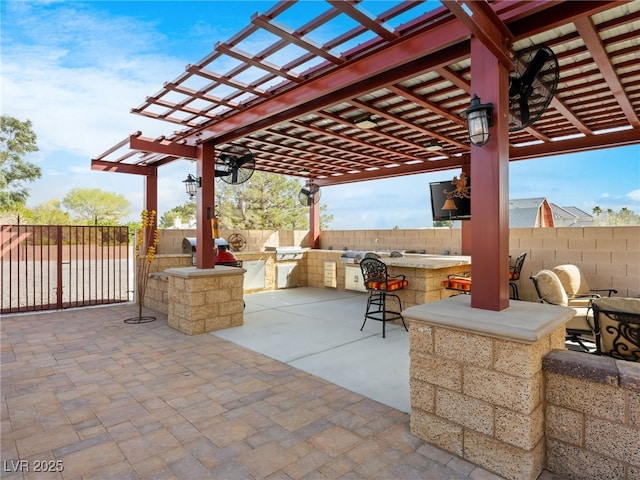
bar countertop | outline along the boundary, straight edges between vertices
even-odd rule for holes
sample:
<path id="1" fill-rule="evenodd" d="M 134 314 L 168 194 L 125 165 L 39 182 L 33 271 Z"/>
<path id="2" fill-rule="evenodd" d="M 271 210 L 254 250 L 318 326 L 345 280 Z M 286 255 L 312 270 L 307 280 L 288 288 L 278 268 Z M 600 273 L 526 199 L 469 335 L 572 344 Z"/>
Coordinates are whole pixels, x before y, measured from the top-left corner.
<path id="1" fill-rule="evenodd" d="M 450 255 L 414 254 L 404 254 L 404 257 L 382 257 L 381 260 L 388 266 L 413 268 L 432 269 L 439 269 L 471 264 L 471 256 L 461 255 Z"/>

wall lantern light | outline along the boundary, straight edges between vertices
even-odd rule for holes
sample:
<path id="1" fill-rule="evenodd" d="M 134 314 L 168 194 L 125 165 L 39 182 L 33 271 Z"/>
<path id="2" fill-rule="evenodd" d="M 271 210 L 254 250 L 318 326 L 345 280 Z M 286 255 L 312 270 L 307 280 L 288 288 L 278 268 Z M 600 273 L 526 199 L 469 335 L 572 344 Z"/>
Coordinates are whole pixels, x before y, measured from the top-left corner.
<path id="1" fill-rule="evenodd" d="M 201 188 L 201 177 L 195 177 L 191 174 L 188 174 L 187 178 L 182 182 L 185 183 L 186 192 L 191 199 L 195 196 L 197 192 L 197 188 Z"/>
<path id="2" fill-rule="evenodd" d="M 493 124 L 492 117 L 493 107 L 493 103 L 482 104 L 480 99 L 475 93 L 470 104 L 466 111 L 469 139 L 473 145 L 480 146 L 486 144 L 490 136 L 489 129 Z"/>

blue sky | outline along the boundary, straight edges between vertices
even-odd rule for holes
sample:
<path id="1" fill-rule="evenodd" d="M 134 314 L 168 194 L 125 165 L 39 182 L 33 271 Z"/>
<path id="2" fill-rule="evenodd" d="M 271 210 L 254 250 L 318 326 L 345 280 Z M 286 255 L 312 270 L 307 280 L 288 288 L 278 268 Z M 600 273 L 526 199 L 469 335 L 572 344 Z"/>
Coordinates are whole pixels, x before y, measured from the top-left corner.
<path id="1" fill-rule="evenodd" d="M 138 219 L 143 206 L 143 179 L 139 176 L 90 171 L 90 160 L 135 131 L 141 130 L 144 136 L 153 137 L 174 131 L 175 125 L 131 114 L 130 110 L 158 91 L 164 82 L 178 78 L 188 63 L 195 63 L 209 53 L 217 41 L 225 41 L 249 23 L 252 13 L 266 11 L 273 2 L 227 1 L 110 1 L 1 1 L 1 114 L 32 121 L 40 151 L 27 157 L 42 168 L 43 177 L 31 185 L 30 207 L 55 198 L 62 199 L 71 188 L 96 188 L 125 195 L 132 205 L 132 220 Z M 575 206 L 589 212 L 595 205 L 617 211 L 624 206 L 640 213 L 640 145 L 510 163 L 510 198 L 544 197 L 560 206 Z M 335 217 L 331 229 L 418 228 L 432 226 L 428 182 L 451 179 L 459 170 L 323 188 L 321 201 Z M 183 179 L 196 170 L 193 162 L 179 161 L 159 169 L 159 214 L 185 202 Z M 386 3 L 370 0 L 364 4 L 375 14 Z M 310 12 L 318 10 L 323 4 L 310 0 L 303 3 Z"/>

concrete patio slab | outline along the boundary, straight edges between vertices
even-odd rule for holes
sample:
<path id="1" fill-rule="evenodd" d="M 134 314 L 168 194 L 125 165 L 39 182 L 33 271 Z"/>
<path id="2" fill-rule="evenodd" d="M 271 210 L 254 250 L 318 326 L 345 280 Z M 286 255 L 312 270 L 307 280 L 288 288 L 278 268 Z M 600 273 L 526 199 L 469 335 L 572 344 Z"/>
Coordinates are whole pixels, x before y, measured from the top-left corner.
<path id="1" fill-rule="evenodd" d="M 408 333 L 400 326 L 387 324 L 387 337 L 382 339 L 380 322 L 368 320 L 361 332 L 367 294 L 339 292 L 330 289 L 296 288 L 291 289 L 245 295 L 246 307 L 244 325 L 214 332 L 213 334 L 332 382 L 404 412 L 410 413 L 409 382 L 409 346 Z"/>

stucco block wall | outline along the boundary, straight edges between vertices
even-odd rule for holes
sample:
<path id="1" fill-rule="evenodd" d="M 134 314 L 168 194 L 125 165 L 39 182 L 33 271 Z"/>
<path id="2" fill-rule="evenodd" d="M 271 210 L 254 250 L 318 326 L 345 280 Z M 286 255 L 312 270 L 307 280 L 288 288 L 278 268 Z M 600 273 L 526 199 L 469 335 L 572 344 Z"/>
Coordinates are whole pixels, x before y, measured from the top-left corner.
<path id="1" fill-rule="evenodd" d="M 226 239 L 233 233 L 242 235 L 246 241 L 246 246 L 241 250 L 244 252 L 258 252 L 263 251 L 265 247 L 288 246 L 296 246 L 309 247 L 308 236 L 308 231 L 304 230 L 235 230 L 219 229 L 219 236 Z M 182 252 L 182 242 L 185 237 L 196 237 L 196 229 L 163 229 L 159 231 L 159 237 L 158 254 L 176 254 Z"/>
<path id="2" fill-rule="evenodd" d="M 537 301 L 537 295 L 529 277 L 540 270 L 571 262 L 581 268 L 592 288 L 617 288 L 619 296 L 640 297 L 640 226 L 599 227 L 519 228 L 510 230 L 509 254 L 514 258 L 523 252 L 527 253 L 519 286 L 521 300 Z M 399 229 L 394 230 L 335 230 L 321 231 L 321 248 L 325 252 L 316 257 L 309 256 L 301 265 L 308 269 L 304 274 L 309 286 L 323 286 L 324 274 L 324 260 L 337 260 L 344 248 L 352 250 L 412 250 L 441 255 L 445 250 L 452 254 L 461 253 L 461 229 Z M 231 231 L 221 230 L 220 235 L 226 238 L 232 233 L 242 233 L 247 239 L 247 245 L 238 257 L 263 251 L 265 246 L 285 246 L 294 245 L 307 247 L 308 233 L 304 231 Z M 161 230 L 159 253 L 177 254 L 182 252 L 182 238 L 195 236 L 195 230 Z M 338 266 L 338 288 L 344 288 L 344 267 Z"/>
<path id="3" fill-rule="evenodd" d="M 519 287 L 521 300 L 537 301 L 537 295 L 529 277 L 541 270 L 568 263 L 574 264 L 581 268 L 592 288 L 617 288 L 619 296 L 640 296 L 640 226 L 606 227 L 515 228 L 510 230 L 509 254 L 515 259 L 520 253 L 527 252 Z M 412 230 L 341 230 L 321 232 L 321 248 L 360 250 L 417 250 L 440 255 L 446 250 L 451 254 L 471 252 L 461 252 L 461 229 L 416 229 Z"/>
<path id="4" fill-rule="evenodd" d="M 446 249 L 451 254 L 461 254 L 461 242 L 460 229 L 397 229 L 393 230 L 330 230 L 321 232 L 320 249 L 348 250 L 380 250 L 384 251 L 395 250 L 413 250 L 424 253 L 441 255 Z"/>
<path id="5" fill-rule="evenodd" d="M 544 367 L 546 382 L 546 405 L 545 423 L 547 442 L 547 468 L 557 474 L 576 480 L 599 480 L 605 478 L 615 480 L 637 480 L 640 476 L 640 364 L 564 350 L 555 350 L 544 359 Z"/>
<path id="6" fill-rule="evenodd" d="M 524 264 L 520 284 L 520 295 L 523 300 L 536 301 L 537 296 L 529 277 L 542 269 L 548 269 L 558 265 L 569 263 L 577 265 L 583 272 L 591 288 L 597 289 L 614 288 L 618 290 L 617 296 L 635 297 L 640 295 L 640 226 L 624 227 L 601 227 L 534 229 L 510 229 L 510 255 L 516 255 L 522 252 L 527 252 L 527 258 Z"/>

